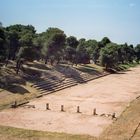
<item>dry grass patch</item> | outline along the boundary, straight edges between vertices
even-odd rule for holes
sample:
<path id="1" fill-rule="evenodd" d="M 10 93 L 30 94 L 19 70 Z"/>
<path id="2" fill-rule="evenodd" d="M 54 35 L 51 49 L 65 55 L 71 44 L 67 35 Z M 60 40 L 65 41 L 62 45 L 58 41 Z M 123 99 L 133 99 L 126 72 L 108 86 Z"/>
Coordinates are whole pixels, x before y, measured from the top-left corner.
<path id="1" fill-rule="evenodd" d="M 110 140 L 129 140 L 132 136 L 132 140 L 136 140 L 140 139 L 140 128 L 137 129 L 139 130 L 137 130 L 135 135 L 134 136 L 134 132 L 140 122 L 140 98 L 139 98 L 135 100 L 130 104 L 130 105 L 122 114 L 116 122 L 115 122 L 106 129 L 101 136 L 101 139 Z"/>
<path id="2" fill-rule="evenodd" d="M 30 130 L 20 129 L 11 127 L 1 126 L 0 127 L 0 139 L 3 140 L 20 140 L 18 139 L 23 140 L 96 140 L 96 138 L 90 136 L 78 135 L 72 135 L 63 133 L 59 133 L 45 132 Z"/>
<path id="3" fill-rule="evenodd" d="M 139 140 L 140 138 L 140 126 L 137 131 L 132 140 Z"/>
<path id="4" fill-rule="evenodd" d="M 18 101 L 16 102 L 21 102 L 29 100 L 35 98 L 38 94 L 36 90 L 34 88 L 30 87 L 31 86 L 27 83 L 26 85 L 19 85 L 19 86 L 17 85 L 13 87 L 11 87 L 7 90 L 1 90 L 0 95 L 0 110 L 7 108 L 9 108 L 13 102 Z M 20 90 L 23 89 L 23 91 Z"/>
<path id="5" fill-rule="evenodd" d="M 83 64 L 75 66 L 74 65 L 75 68 L 82 72 L 87 72 L 85 73 L 93 74 L 102 73 L 104 71 L 103 68 L 103 67 L 93 64 Z"/>

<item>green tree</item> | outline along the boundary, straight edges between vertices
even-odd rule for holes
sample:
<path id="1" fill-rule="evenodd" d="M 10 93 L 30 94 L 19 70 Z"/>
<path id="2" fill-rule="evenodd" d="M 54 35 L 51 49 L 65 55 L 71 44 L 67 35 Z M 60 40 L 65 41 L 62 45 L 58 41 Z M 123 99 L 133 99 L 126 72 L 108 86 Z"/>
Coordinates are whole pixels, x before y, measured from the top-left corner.
<path id="1" fill-rule="evenodd" d="M 78 63 L 82 63 L 87 64 L 85 63 L 90 63 L 90 56 L 88 52 L 85 43 L 86 45 L 86 40 L 80 40 L 79 43 L 78 47 L 77 45 L 76 54 L 76 65 Z"/>
<path id="2" fill-rule="evenodd" d="M 101 41 L 101 43 L 105 46 L 110 43 L 111 43 L 110 39 L 108 37 L 104 37 Z"/>
<path id="3" fill-rule="evenodd" d="M 6 28 L 8 38 L 9 42 L 8 53 L 9 53 L 8 58 L 9 59 L 15 60 L 16 56 L 16 55 L 18 52 L 20 48 L 20 47 L 25 46 L 31 46 L 32 44 L 32 39 L 35 35 L 35 28 L 31 25 L 27 25 L 27 26 L 19 24 L 15 24 L 17 25 L 11 25 L 7 27 Z"/>
<path id="4" fill-rule="evenodd" d="M 76 37 L 72 36 L 68 37 L 67 36 L 66 42 L 66 46 L 64 50 L 64 59 L 74 64 L 75 62 L 76 64 L 76 58 L 77 60 L 76 55 L 76 50 L 77 46 L 79 43 Z"/>
<path id="5" fill-rule="evenodd" d="M 105 47 L 104 46 L 101 42 L 98 42 L 94 50 L 93 51 L 93 57 L 92 58 L 95 64 L 97 64 L 98 61 L 99 63 L 100 51 L 101 49 Z"/>
<path id="6" fill-rule="evenodd" d="M 37 59 L 39 54 L 38 53 L 37 49 L 33 46 L 23 46 L 25 47 L 21 47 L 18 52 L 17 55 L 17 66 L 16 64 L 17 71 L 16 71 L 18 75 L 19 69 L 20 69 L 22 64 L 26 61 L 32 61 Z"/>
<path id="7" fill-rule="evenodd" d="M 36 54 L 37 50 L 36 52 L 34 45 L 33 47 L 33 39 L 35 35 L 35 30 L 33 26 L 29 25 L 25 26 L 25 25 L 16 24 L 18 25 L 12 25 L 6 28 L 7 32 L 8 32 L 9 46 L 9 55 L 8 59 L 17 60 L 17 73 L 18 73 L 22 63 L 24 62 L 23 60 L 27 61 L 32 60 L 37 53 Z"/>
<path id="8" fill-rule="evenodd" d="M 70 62 L 75 63 L 76 55 L 76 49 L 69 46 L 67 46 L 65 50 L 64 57 L 64 59 Z"/>
<path id="9" fill-rule="evenodd" d="M 41 51 L 43 47 L 44 43 L 44 41 L 40 34 L 37 34 L 33 39 L 33 45 L 38 53 L 37 60 L 43 59 L 43 56 Z"/>
<path id="10" fill-rule="evenodd" d="M 10 59 L 15 60 L 16 54 L 19 48 L 19 37 L 17 32 L 13 30 L 12 32 L 12 30 L 8 32 L 9 48 L 8 46 L 9 50 L 8 48 L 8 61 Z"/>
<path id="11" fill-rule="evenodd" d="M 61 54 L 63 54 L 63 50 L 65 45 L 66 37 L 66 36 L 63 31 L 57 28 L 49 28 L 46 33 L 46 43 L 45 41 L 42 51 L 45 59 L 47 62 L 49 58 L 50 61 L 52 65 L 56 59 L 58 63 L 59 62 L 61 58 Z"/>
<path id="12" fill-rule="evenodd" d="M 79 43 L 76 37 L 72 36 L 71 36 L 67 38 L 66 41 L 67 46 L 69 46 L 76 49 L 76 47 L 77 47 Z"/>
<path id="13" fill-rule="evenodd" d="M 105 67 L 107 71 L 110 67 L 111 68 L 117 67 L 116 66 L 118 63 L 118 45 L 113 43 L 110 43 L 105 46 L 107 47 L 102 48 L 100 54 L 100 59 L 101 65 Z"/>
<path id="14" fill-rule="evenodd" d="M 6 42 L 6 38 L 4 28 L 0 27 L 0 62 L 2 62 L 6 59 L 7 55 L 7 51 Z"/>
<path id="15" fill-rule="evenodd" d="M 135 58 L 135 51 L 133 47 L 133 45 L 127 45 L 127 44 L 126 42 L 123 46 L 122 44 L 122 50 L 125 64 L 126 63 L 133 62 L 133 61 Z"/>
<path id="16" fill-rule="evenodd" d="M 135 48 L 136 59 L 138 63 L 140 60 L 140 44 L 138 44 Z"/>
<path id="17" fill-rule="evenodd" d="M 18 60 L 22 58 L 22 61 L 24 59 L 26 61 L 32 61 L 36 59 L 36 57 L 38 54 L 35 48 L 33 47 L 35 46 L 29 46 L 31 47 L 27 46 L 23 46 L 25 47 L 21 47 L 17 55 Z"/>
<path id="18" fill-rule="evenodd" d="M 91 60 L 92 59 L 95 48 L 97 48 L 98 42 L 95 40 L 87 40 L 89 41 L 85 41 L 84 47 L 85 46 L 87 51 L 90 56 Z"/>

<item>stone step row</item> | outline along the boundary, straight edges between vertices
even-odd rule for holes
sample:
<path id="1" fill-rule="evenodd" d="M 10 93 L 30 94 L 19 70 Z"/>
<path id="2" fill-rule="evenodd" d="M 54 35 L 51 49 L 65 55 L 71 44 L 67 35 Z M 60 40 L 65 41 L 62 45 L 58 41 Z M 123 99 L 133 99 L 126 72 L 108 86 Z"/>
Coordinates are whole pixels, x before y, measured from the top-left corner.
<path id="1" fill-rule="evenodd" d="M 43 87 L 45 85 L 54 85 L 58 83 L 58 81 L 53 80 L 55 81 L 46 80 L 42 80 L 44 81 L 39 81 L 31 86 L 35 88 L 39 87 Z"/>
<path id="2" fill-rule="evenodd" d="M 84 76 L 84 75 L 80 77 L 76 76 L 78 77 L 75 76 L 73 79 L 72 77 L 61 80 L 57 80 L 47 79 L 48 78 L 42 79 L 45 81 L 40 81 L 36 82 L 33 86 L 35 88 L 39 91 L 39 96 L 43 94 L 43 95 L 52 93 L 63 89 L 77 85 L 79 83 L 84 83 L 90 81 L 94 79 L 96 79 L 103 76 L 107 75 L 106 72 L 105 74 L 95 75 L 97 76 L 93 75 L 95 76 L 90 75 L 86 76 L 88 75 Z"/>
<path id="3" fill-rule="evenodd" d="M 62 85 L 49 91 L 50 90 L 42 90 L 44 89 L 40 90 L 39 94 L 47 95 L 48 94 L 62 90 L 73 86 L 77 85 L 77 83 L 69 83 L 71 84 L 63 85 Z"/>
<path id="4" fill-rule="evenodd" d="M 88 75 L 84 76 L 84 75 L 80 77 L 78 77 L 78 76 L 74 78 L 77 82 L 82 83 L 87 82 L 94 79 L 95 78 L 99 76 L 97 76 L 93 75 L 95 76 L 90 75 L 86 76 Z"/>
<path id="5" fill-rule="evenodd" d="M 58 83 L 54 85 L 47 85 L 43 87 L 42 87 L 37 88 L 41 91 L 42 90 L 51 90 L 62 87 L 71 85 L 77 83 L 73 81 L 70 81 L 66 83 L 61 84 L 63 83 Z"/>
<path id="6" fill-rule="evenodd" d="M 61 80 L 55 80 L 45 79 L 47 80 L 43 79 L 43 81 L 39 81 L 32 85 L 31 86 L 35 88 L 39 88 L 42 87 L 42 88 L 48 86 L 56 86 L 60 84 L 66 84 L 64 83 L 75 82 L 71 79 L 67 79 L 63 80 L 65 79 Z"/>

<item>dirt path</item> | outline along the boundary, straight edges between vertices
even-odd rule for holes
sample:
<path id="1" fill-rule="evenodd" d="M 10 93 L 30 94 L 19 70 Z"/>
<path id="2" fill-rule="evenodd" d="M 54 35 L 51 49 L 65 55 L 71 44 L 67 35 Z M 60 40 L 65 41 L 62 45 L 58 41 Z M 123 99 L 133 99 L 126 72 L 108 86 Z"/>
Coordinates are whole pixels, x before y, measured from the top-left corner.
<path id="1" fill-rule="evenodd" d="M 103 131 L 107 127 L 112 123 L 111 117 L 107 117 L 107 114 L 111 114 L 115 112 L 118 117 L 122 112 L 129 104 L 133 100 L 140 95 L 140 67 L 136 67 L 127 72 L 123 74 L 115 74 L 91 81 L 86 84 L 81 84 L 77 86 L 67 89 L 58 92 L 41 98 L 32 100 L 29 104 L 31 105 L 35 105 L 35 108 L 22 107 L 15 109 L 10 109 L 0 112 L 0 125 L 12 126 L 14 127 L 31 129 L 36 130 L 48 131 L 55 132 L 63 132 L 73 134 L 87 134 L 93 136 L 99 136 Z M 92 116 L 94 107 L 97 111 L 98 116 Z M 60 105 L 64 105 L 65 112 L 60 112 Z M 80 106 L 81 113 L 76 113 L 77 106 Z M 46 110 L 46 103 L 50 104 L 50 110 Z"/>

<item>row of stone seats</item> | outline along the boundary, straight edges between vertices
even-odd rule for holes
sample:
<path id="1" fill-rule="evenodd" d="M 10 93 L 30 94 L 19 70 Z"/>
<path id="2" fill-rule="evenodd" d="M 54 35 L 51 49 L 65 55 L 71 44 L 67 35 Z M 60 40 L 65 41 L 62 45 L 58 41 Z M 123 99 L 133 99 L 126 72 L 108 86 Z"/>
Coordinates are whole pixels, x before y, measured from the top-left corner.
<path id="1" fill-rule="evenodd" d="M 77 82 L 71 79 L 65 81 L 55 84 L 57 85 L 53 85 L 47 86 L 46 84 L 46 87 L 42 88 L 40 88 L 40 92 L 38 93 L 43 94 L 47 94 L 61 90 L 72 86 L 77 85 Z"/>
<path id="2" fill-rule="evenodd" d="M 79 83 L 84 83 L 91 80 L 101 77 L 107 74 L 92 75 L 84 73 L 78 76 L 72 76 L 68 78 L 67 78 L 63 76 L 63 78 L 58 80 L 59 79 L 53 78 L 45 78 L 45 76 L 42 80 L 38 81 L 32 85 L 35 88 L 39 91 L 39 94 L 47 94 L 61 90 L 69 87 L 77 85 Z"/>
<path id="3" fill-rule="evenodd" d="M 42 87 L 46 85 L 53 85 L 58 83 L 59 82 L 54 80 L 50 80 L 46 79 L 48 80 L 42 79 L 44 80 L 39 81 L 32 85 L 33 87 L 37 88 L 38 87 Z"/>
<path id="4" fill-rule="evenodd" d="M 46 93 L 46 94 L 60 90 L 68 87 L 73 86 L 77 84 L 78 83 L 71 78 L 67 78 L 64 80 L 65 79 L 61 80 L 54 80 L 45 78 L 41 81 L 39 81 L 33 84 L 32 87 L 37 88 L 35 89 L 39 90 L 40 95 L 41 94 Z"/>
<path id="5" fill-rule="evenodd" d="M 98 76 L 94 75 L 86 74 L 82 74 L 78 76 L 74 76 L 74 80 L 78 82 L 79 83 L 84 83 L 89 81 L 92 80 Z"/>

